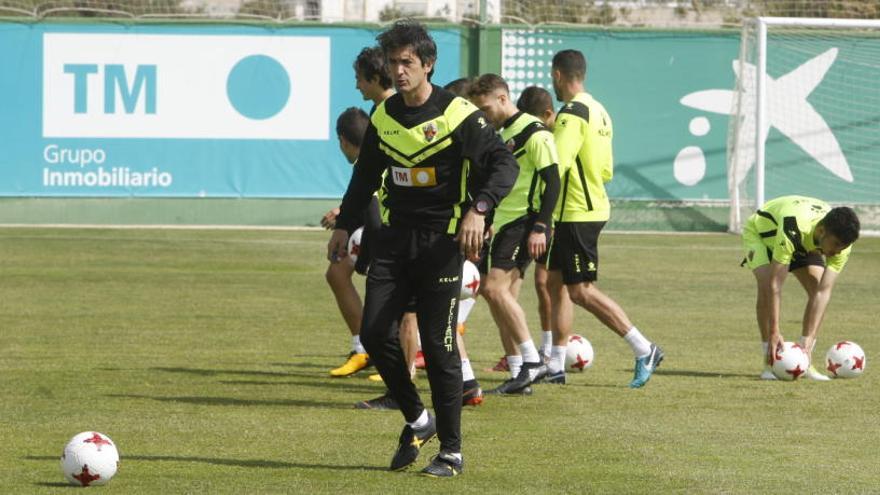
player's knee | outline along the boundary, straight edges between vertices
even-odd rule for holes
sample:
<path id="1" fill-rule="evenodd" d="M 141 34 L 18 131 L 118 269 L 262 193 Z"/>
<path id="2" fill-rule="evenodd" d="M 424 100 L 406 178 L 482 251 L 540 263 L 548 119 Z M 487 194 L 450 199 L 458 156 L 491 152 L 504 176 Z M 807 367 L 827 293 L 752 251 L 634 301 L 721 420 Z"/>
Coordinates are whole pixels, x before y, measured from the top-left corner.
<path id="1" fill-rule="evenodd" d="M 536 278 L 534 282 L 534 286 L 537 293 L 542 295 L 549 294 L 549 289 L 548 284 L 546 279 L 540 279 Z"/>
<path id="2" fill-rule="evenodd" d="M 575 289 L 570 288 L 568 292 L 570 300 L 575 304 L 588 309 L 593 306 L 594 298 L 593 296 L 594 288 L 593 284 L 587 282 L 587 283 L 578 284 Z"/>
<path id="3" fill-rule="evenodd" d="M 488 281 L 480 287 L 480 293 L 488 302 L 495 302 L 500 301 L 504 297 L 507 290 L 502 284 L 492 281 Z"/>

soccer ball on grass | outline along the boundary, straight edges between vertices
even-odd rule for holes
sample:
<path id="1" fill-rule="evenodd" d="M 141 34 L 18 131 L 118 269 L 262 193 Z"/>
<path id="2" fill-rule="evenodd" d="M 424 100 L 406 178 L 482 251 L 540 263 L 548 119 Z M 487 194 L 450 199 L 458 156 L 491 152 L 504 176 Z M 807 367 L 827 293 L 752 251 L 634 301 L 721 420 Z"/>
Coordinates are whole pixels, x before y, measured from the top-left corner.
<path id="1" fill-rule="evenodd" d="M 566 349 L 565 369 L 569 372 L 582 372 L 593 365 L 594 353 L 592 346 L 586 338 L 580 335 L 575 334 L 570 336 Z"/>
<path id="2" fill-rule="evenodd" d="M 119 461 L 118 451 L 113 441 L 107 436 L 101 433 L 90 431 L 76 434 L 66 445 L 61 456 L 61 467 L 64 475 L 68 482 L 74 485 L 87 486 L 106 484 L 116 473 Z"/>
<path id="3" fill-rule="evenodd" d="M 860 376 L 864 371 L 866 363 L 865 353 L 859 345 L 850 341 L 841 341 L 832 346 L 826 354 L 826 369 L 831 376 L 837 378 L 852 378 Z"/>
<path id="4" fill-rule="evenodd" d="M 790 381 L 798 379 L 806 372 L 809 367 L 809 358 L 802 348 L 798 343 L 790 342 L 784 342 L 782 351 L 775 354 L 772 366 L 772 372 L 777 379 L 785 381 Z"/>

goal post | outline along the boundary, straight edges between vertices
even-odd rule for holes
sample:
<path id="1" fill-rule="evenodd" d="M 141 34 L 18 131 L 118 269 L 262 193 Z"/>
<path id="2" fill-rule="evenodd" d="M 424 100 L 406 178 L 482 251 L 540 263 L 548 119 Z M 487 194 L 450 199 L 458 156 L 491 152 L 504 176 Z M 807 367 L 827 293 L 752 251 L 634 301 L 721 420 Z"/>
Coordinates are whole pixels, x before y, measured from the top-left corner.
<path id="1" fill-rule="evenodd" d="M 851 205 L 858 212 L 866 233 L 880 233 L 880 75 L 880 20 L 757 17 L 744 22 L 739 60 L 735 67 L 737 76 L 728 141 L 728 183 L 730 198 L 729 231 L 740 232 L 744 221 L 767 199 L 788 194 L 815 196 L 834 204 Z"/>

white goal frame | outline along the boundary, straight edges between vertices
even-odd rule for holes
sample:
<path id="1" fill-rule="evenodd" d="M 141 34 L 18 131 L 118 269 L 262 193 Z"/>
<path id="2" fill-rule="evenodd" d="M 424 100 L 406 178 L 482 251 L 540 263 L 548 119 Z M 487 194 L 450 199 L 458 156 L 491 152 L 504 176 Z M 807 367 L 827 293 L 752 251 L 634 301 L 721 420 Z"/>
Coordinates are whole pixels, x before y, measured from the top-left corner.
<path id="1" fill-rule="evenodd" d="M 765 203 L 765 144 L 762 131 L 767 118 L 766 84 L 767 66 L 767 28 L 773 26 L 810 27 L 827 28 L 857 29 L 861 28 L 880 29 L 880 20 L 848 19 L 776 17 L 759 17 L 746 20 L 744 24 L 741 45 L 750 29 L 755 29 L 757 49 L 755 83 L 755 134 L 754 138 L 755 154 L 754 172 L 755 176 L 755 202 L 756 208 Z M 741 203 L 738 187 L 733 187 L 730 200 L 732 212 L 729 230 L 733 232 L 741 232 L 743 221 Z"/>

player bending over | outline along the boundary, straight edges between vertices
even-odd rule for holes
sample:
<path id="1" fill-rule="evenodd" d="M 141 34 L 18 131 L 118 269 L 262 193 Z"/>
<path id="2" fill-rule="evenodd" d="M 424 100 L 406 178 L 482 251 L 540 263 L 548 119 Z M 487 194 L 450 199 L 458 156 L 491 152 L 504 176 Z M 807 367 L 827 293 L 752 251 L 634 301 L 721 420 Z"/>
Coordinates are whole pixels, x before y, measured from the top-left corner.
<path id="1" fill-rule="evenodd" d="M 859 238 L 860 223 L 854 211 L 848 207 L 831 208 L 827 203 L 818 199 L 800 196 L 784 196 L 769 201 L 747 220 L 742 233 L 742 240 L 745 256 L 742 264 L 752 270 L 757 284 L 756 314 L 765 358 L 765 366 L 760 378 L 768 380 L 776 379 L 769 367 L 780 350 L 784 341 L 779 325 L 782 287 L 788 273 L 794 274 L 808 295 L 802 323 L 801 347 L 811 357 L 819 329 L 824 317 L 836 279 L 849 258 L 852 244 Z M 804 376 L 809 379 L 822 380 L 831 379 L 816 370 L 811 364 Z"/>

